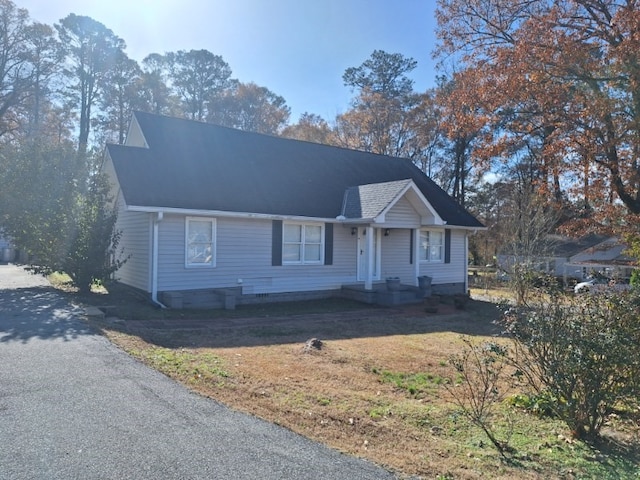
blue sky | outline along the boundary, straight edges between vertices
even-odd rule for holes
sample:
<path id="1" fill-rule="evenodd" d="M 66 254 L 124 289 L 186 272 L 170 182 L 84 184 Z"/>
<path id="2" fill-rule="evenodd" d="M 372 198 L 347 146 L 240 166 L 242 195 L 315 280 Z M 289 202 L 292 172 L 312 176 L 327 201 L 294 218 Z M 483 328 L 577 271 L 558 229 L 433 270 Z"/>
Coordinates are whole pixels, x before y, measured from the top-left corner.
<path id="1" fill-rule="evenodd" d="M 418 61 L 418 66 L 412 75 L 417 91 L 433 86 L 436 74 L 431 54 L 435 44 L 435 0 L 112 0 L 14 0 L 17 6 L 28 9 L 32 19 L 52 25 L 70 13 L 89 16 L 101 22 L 126 41 L 129 56 L 140 61 L 148 54 L 179 50 L 205 49 L 222 56 L 232 69 L 234 77 L 244 82 L 252 81 L 283 96 L 292 110 L 291 121 L 295 122 L 303 111 L 318 114 L 330 121 L 347 109 L 353 92 L 342 84 L 342 74 L 346 68 L 360 65 L 376 49 L 402 54 Z"/>

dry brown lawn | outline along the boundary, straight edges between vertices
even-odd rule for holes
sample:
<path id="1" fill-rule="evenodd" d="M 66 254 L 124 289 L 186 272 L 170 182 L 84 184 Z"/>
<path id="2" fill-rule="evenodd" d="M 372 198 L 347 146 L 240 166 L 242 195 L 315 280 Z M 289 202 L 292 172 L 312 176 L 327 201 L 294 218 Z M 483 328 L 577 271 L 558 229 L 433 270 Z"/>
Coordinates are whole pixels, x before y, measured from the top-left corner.
<path id="1" fill-rule="evenodd" d="M 108 319 L 99 326 L 111 340 L 139 359 L 184 383 L 196 391 L 238 410 L 255 415 L 347 453 L 366 458 L 403 476 L 447 479 L 504 478 L 577 478 L 568 458 L 576 455 L 575 446 L 566 441 L 563 426 L 557 422 L 539 420 L 517 411 L 520 421 L 510 440 L 518 452 L 513 462 L 504 462 L 478 429 L 466 420 L 442 384 L 447 379 L 455 379 L 456 373 L 448 362 L 450 355 L 461 352 L 463 335 L 475 342 L 490 340 L 499 331 L 494 322 L 499 312 L 492 303 L 473 300 L 464 311 L 456 310 L 453 305 L 440 304 L 437 313 L 426 313 L 424 306 L 397 308 L 352 307 L 328 313 L 304 313 L 281 315 L 277 308 L 257 316 L 244 317 L 236 311 L 233 317 L 202 318 L 202 313 L 183 313 L 184 318 L 130 319 L 120 324 Z M 494 428 L 504 428 L 507 407 L 501 406 Z M 322 341 L 321 349 L 305 349 L 305 342 L 313 337 Z"/>

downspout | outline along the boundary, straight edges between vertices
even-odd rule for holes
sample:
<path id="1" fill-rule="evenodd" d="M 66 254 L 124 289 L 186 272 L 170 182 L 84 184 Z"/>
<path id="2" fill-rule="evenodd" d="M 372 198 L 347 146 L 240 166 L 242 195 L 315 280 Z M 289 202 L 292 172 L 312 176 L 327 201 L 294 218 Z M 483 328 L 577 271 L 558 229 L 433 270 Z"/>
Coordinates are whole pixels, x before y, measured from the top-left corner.
<path id="1" fill-rule="evenodd" d="M 153 221 L 152 257 L 152 279 L 151 298 L 152 302 L 162 308 L 168 308 L 158 300 L 157 296 L 158 278 L 158 243 L 159 224 L 163 219 L 163 211 L 158 211 L 156 217 Z"/>
<path id="2" fill-rule="evenodd" d="M 464 293 L 468 295 L 470 293 L 469 289 L 468 278 L 468 259 L 469 237 L 469 232 L 467 232 L 465 236 L 464 260 Z"/>
<path id="3" fill-rule="evenodd" d="M 474 229 L 472 232 L 467 231 L 465 237 L 464 260 L 464 286 L 465 284 L 464 290 L 465 294 L 470 295 L 469 284 L 469 276 L 468 272 L 469 260 L 469 236 L 477 234 L 477 230 Z"/>

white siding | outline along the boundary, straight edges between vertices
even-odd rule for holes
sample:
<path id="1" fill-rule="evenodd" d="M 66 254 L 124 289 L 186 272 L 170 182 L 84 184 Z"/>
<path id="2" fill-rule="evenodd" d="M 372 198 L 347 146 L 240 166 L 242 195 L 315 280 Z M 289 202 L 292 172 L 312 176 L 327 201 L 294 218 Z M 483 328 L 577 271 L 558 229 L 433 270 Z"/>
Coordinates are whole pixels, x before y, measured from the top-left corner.
<path id="1" fill-rule="evenodd" d="M 351 234 L 351 228 L 334 224 L 333 265 L 293 265 L 271 266 L 271 247 L 272 225 L 271 220 L 249 219 L 217 218 L 216 266 L 212 268 L 185 268 L 185 216 L 166 214 L 159 226 L 159 261 L 158 290 L 165 291 L 242 286 L 244 294 L 272 293 L 337 289 L 343 285 L 357 282 L 357 236 Z M 410 263 L 410 229 L 391 229 L 389 236 L 381 236 L 381 278 L 398 275 L 403 283 L 416 284 L 415 265 Z M 434 284 L 463 283 L 466 275 L 465 254 L 465 231 L 451 230 L 451 263 L 419 263 L 419 275 L 431 275 Z"/>
<path id="2" fill-rule="evenodd" d="M 118 204 L 119 208 L 116 230 L 122 232 L 118 250 L 122 249 L 124 258 L 129 257 L 126 262 L 115 274 L 115 278 L 123 283 L 147 292 L 151 290 L 150 284 L 151 220 L 150 214 L 141 212 L 132 212 L 124 210 L 124 198 L 119 194 Z"/>
<path id="3" fill-rule="evenodd" d="M 396 203 L 385 215 L 385 225 L 391 228 L 396 227 L 403 228 L 416 228 L 420 225 L 421 221 L 420 215 L 415 210 L 410 203 L 405 197 L 401 197 Z"/>
<path id="4" fill-rule="evenodd" d="M 140 147 L 147 147 L 145 139 L 141 129 L 134 115 L 133 117 L 127 134 L 125 142 L 125 146 Z"/>
<path id="5" fill-rule="evenodd" d="M 250 219 L 217 218 L 216 268 L 185 268 L 185 217 L 181 215 L 165 215 L 159 226 L 159 260 L 158 291 L 165 291 L 242 286 L 244 294 L 288 292 L 333 289 L 339 289 L 343 284 L 356 282 L 356 236 L 352 236 L 350 228 L 334 225 L 333 265 L 295 265 L 271 266 L 272 221 L 268 220 Z"/>
<path id="6" fill-rule="evenodd" d="M 426 275 L 432 277 L 432 284 L 458 283 L 465 282 L 465 278 L 467 274 L 467 265 L 465 265 L 465 239 L 466 231 L 462 230 L 451 230 L 450 263 L 438 263 L 420 262 L 419 267 L 419 276 Z"/>
<path id="7" fill-rule="evenodd" d="M 411 238 L 412 230 L 408 229 L 391 229 L 388 236 L 381 235 L 381 279 L 388 277 L 399 277 L 402 283 L 413 285 L 418 281 L 415 277 L 415 265 L 410 263 L 411 259 Z"/>

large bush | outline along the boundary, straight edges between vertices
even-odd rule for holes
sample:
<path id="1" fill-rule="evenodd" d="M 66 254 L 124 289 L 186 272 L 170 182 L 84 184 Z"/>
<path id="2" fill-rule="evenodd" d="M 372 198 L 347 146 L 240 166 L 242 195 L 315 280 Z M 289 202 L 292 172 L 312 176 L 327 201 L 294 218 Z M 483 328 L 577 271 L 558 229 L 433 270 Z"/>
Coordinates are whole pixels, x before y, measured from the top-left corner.
<path id="1" fill-rule="evenodd" d="M 544 392 L 557 399 L 554 408 L 556 414 L 567 423 L 576 437 L 586 439 L 594 439 L 599 436 L 601 428 L 609 415 L 626 404 L 637 404 L 640 393 L 640 323 L 639 319 L 640 293 L 636 291 L 590 295 L 569 298 L 558 295 L 551 296 L 525 308 L 513 308 L 507 311 L 504 322 L 515 343 L 515 353 L 512 359 L 518 371 L 539 394 Z"/>
<path id="2" fill-rule="evenodd" d="M 122 252 L 118 251 L 118 246 L 121 235 L 115 228 L 117 214 L 109 196 L 109 189 L 106 179 L 103 175 L 97 174 L 90 179 L 89 188 L 85 194 L 80 197 L 77 203 L 73 227 L 69 233 L 68 246 L 62 264 L 62 270 L 70 276 L 73 282 L 81 292 L 88 292 L 92 284 L 106 281 L 127 260 L 122 258 Z"/>
<path id="3" fill-rule="evenodd" d="M 57 271 L 66 272 L 81 291 L 88 291 L 94 282 L 106 280 L 123 264 L 122 253 L 117 250 L 120 233 L 114 230 L 116 215 L 104 175 L 97 173 L 87 175 L 87 159 L 79 158 L 70 146 L 46 144 L 42 141 L 33 140 L 17 147 L 3 146 L 0 150 L 0 170 L 3 174 L 0 178 L 0 222 L 4 233 L 8 235 L 19 249 L 27 254 L 31 270 L 45 275 Z"/>

